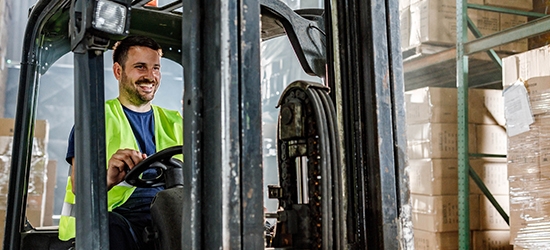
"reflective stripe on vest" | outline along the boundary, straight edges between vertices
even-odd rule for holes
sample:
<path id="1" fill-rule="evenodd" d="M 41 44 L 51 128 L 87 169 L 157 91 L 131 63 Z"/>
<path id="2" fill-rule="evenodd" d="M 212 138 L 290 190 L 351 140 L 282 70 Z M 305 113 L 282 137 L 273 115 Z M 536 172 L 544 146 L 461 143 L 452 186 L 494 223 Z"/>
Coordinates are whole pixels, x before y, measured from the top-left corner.
<path id="1" fill-rule="evenodd" d="M 129 148 L 140 150 L 128 120 L 118 99 L 107 100 L 105 105 L 106 155 L 107 161 L 118 149 Z M 179 112 L 165 109 L 152 105 L 154 116 L 154 124 L 155 142 L 157 151 L 170 147 L 183 144 L 183 131 L 182 118 Z M 75 237 L 75 226 L 74 209 L 75 197 L 72 191 L 72 185 L 69 177 L 68 179 L 63 209 L 59 224 L 59 239 L 65 241 Z M 123 182 L 108 191 L 108 210 L 110 211 L 126 202 L 135 189 L 135 188 Z M 181 155 L 176 157 L 182 159 Z"/>

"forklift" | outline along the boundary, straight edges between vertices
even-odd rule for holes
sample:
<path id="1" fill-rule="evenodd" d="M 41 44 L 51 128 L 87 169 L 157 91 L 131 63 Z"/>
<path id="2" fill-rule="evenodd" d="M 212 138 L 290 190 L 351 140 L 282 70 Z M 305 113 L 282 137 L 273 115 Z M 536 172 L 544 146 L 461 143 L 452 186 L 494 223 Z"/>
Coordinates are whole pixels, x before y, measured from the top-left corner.
<path id="1" fill-rule="evenodd" d="M 144 35 L 155 39 L 164 49 L 164 57 L 183 66 L 183 99 L 184 145 L 167 149 L 150 156 L 127 175 L 126 182 L 141 187 L 163 185 L 167 188 L 158 194 L 151 206 L 154 230 L 149 236 L 158 249 L 414 249 L 408 186 L 405 128 L 404 87 L 400 46 L 398 0 L 325 0 L 322 9 L 292 9 L 279 0 L 175 0 L 162 6 L 148 6 L 149 0 L 39 0 L 30 11 L 24 39 L 16 109 L 15 126 L 3 246 L 5 250 L 28 249 L 109 249 L 105 160 L 104 91 L 104 53 L 118 40 L 130 35 Z M 25 212 L 40 74 L 67 52 L 74 55 L 75 126 L 81 128 L 75 131 L 76 164 L 94 166 L 77 171 L 76 236 L 74 243 L 58 241 L 56 228 L 41 229 L 28 223 Z M 279 36 L 287 36 L 304 72 L 320 78 L 322 83 L 294 81 L 279 95 L 277 138 L 278 184 L 263 188 L 260 80 L 260 43 Z M 279 202 L 277 213 L 263 213 L 263 192 Z M 152 180 L 141 179 L 139 174 L 149 168 L 160 169 L 158 177 Z M 175 154 L 184 154 L 184 163 L 171 160 Z M 266 226 L 266 219 L 277 219 L 274 227 Z"/>

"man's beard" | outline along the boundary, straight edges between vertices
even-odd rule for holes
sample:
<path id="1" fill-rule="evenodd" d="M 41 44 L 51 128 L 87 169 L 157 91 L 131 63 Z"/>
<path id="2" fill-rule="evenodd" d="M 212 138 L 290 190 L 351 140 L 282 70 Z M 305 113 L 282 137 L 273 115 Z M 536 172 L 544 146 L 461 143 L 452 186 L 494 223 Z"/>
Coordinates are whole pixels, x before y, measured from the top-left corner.
<path id="1" fill-rule="evenodd" d="M 123 72 L 121 80 L 123 90 L 126 94 L 127 97 L 132 104 L 137 105 L 141 105 L 149 102 L 153 100 L 156 90 L 153 82 L 145 80 L 139 80 L 133 83 L 127 77 Z M 139 84 L 142 83 L 152 83 L 153 85 L 153 93 L 141 94 L 139 91 Z"/>

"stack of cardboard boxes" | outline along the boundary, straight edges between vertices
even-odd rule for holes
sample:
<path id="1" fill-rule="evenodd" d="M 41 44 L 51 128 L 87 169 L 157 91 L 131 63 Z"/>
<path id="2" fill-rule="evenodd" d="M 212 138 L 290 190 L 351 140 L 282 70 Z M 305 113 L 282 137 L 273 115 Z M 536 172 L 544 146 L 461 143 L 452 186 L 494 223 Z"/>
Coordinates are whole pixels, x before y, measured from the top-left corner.
<path id="1" fill-rule="evenodd" d="M 413 211 L 412 217 L 416 249 L 458 249 L 458 206 L 457 111 L 457 90 L 453 88 L 437 88 L 429 87 L 406 92 L 407 132 L 411 199 Z M 506 154 L 506 137 L 504 126 L 502 91 L 498 90 L 469 90 L 469 115 L 469 153 L 492 154 Z M 493 207 L 487 203 L 484 197 L 474 183 L 470 180 L 470 226 L 473 231 L 474 249 L 491 249 L 487 247 L 509 247 L 507 225 Z M 501 203 L 507 205 L 508 186 L 505 160 L 496 158 L 471 159 L 471 165 Z"/>
<path id="2" fill-rule="evenodd" d="M 456 0 L 400 0 L 400 22 L 402 50 L 404 51 L 413 49 L 420 53 L 428 54 L 437 52 L 456 44 Z M 484 36 L 516 26 L 527 22 L 527 17 L 475 9 L 471 8 L 468 11 L 468 15 L 481 33 Z M 533 9 L 533 4 L 532 0 L 468 0 L 467 2 L 471 4 L 494 6 L 520 10 L 529 11 Z M 522 52 L 528 50 L 528 43 L 527 38 L 516 42 L 494 48 L 495 50 L 505 52 Z M 470 31 L 468 40 L 476 39 Z"/>
<path id="3" fill-rule="evenodd" d="M 523 53 L 508 57 L 503 59 L 503 83 L 505 91 L 505 103 L 507 126 L 522 128 L 514 133 L 509 132 L 508 143 L 508 176 L 510 188 L 510 241 L 516 249 L 550 249 L 550 47 L 546 46 Z M 529 113 L 529 116 L 519 119 L 517 118 Z M 526 105 L 516 105 L 522 102 Z"/>
<path id="4" fill-rule="evenodd" d="M 475 184 L 470 191 L 479 194 L 480 200 L 480 230 L 472 231 L 472 241 L 473 249 L 512 249 L 512 245 L 509 244 L 510 233 L 508 224 L 487 197 L 481 191 Z M 507 177 L 507 167 L 505 158 L 479 158 L 470 160 L 470 164 L 483 181 L 485 185 L 506 214 L 509 214 L 509 187 Z M 498 140 L 505 140 L 505 135 L 501 134 L 502 137 Z M 504 146 L 506 143 L 501 141 Z"/>
<path id="5" fill-rule="evenodd" d="M 35 228 L 43 225 L 46 202 L 47 184 L 47 170 L 48 158 L 47 154 L 48 134 L 48 123 L 44 120 L 37 120 L 35 124 L 35 128 L 32 151 L 31 162 L 31 170 L 29 174 L 27 207 L 26 214 L 28 220 Z M 4 220 L 6 216 L 6 207 L 9 183 L 10 167 L 12 155 L 13 136 L 14 128 L 14 120 L 7 118 L 0 118 L 0 237 L 4 236 Z"/>

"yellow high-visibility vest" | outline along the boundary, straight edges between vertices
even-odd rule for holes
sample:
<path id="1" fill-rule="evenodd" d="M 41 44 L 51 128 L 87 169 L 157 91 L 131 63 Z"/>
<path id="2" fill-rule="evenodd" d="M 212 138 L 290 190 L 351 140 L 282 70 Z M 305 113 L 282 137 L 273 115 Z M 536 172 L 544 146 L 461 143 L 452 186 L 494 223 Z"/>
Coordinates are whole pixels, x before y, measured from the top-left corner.
<path id="1" fill-rule="evenodd" d="M 106 160 L 106 163 L 117 150 L 127 148 L 139 150 L 138 145 L 129 122 L 118 99 L 112 99 L 105 103 Z M 182 118 L 179 112 L 162 108 L 152 104 L 154 119 L 154 129 L 156 150 L 159 151 L 169 147 L 183 144 L 183 123 Z M 69 177 L 67 184 L 64 203 L 59 223 L 59 239 L 65 241 L 74 238 L 76 234 L 75 219 L 73 212 L 75 201 L 75 196 L 72 191 L 72 185 Z M 123 182 L 108 191 L 108 212 L 120 206 L 126 202 L 136 188 Z M 182 159 L 180 155 L 176 157 Z"/>

